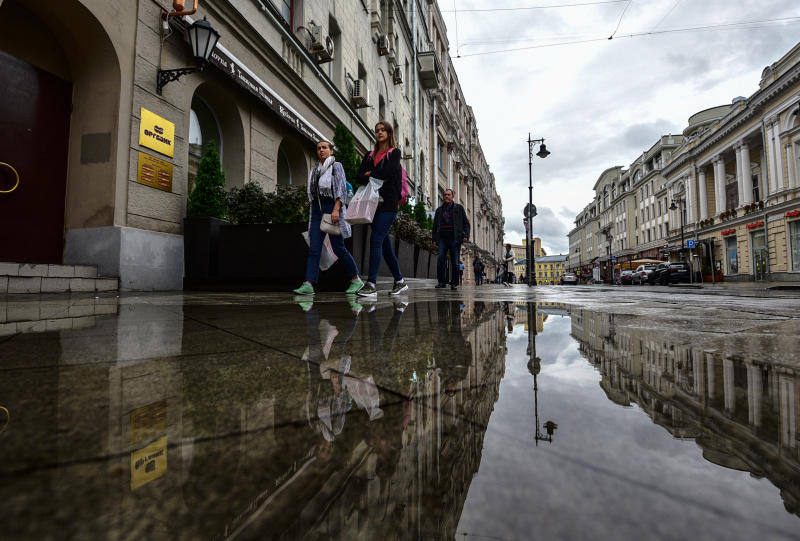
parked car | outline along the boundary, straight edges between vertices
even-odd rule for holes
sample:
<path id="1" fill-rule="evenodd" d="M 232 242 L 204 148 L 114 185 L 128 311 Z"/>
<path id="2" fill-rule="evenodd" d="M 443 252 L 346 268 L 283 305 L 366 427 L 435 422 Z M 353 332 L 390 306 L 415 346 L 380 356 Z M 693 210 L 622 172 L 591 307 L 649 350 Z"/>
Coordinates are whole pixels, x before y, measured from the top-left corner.
<path id="1" fill-rule="evenodd" d="M 655 264 L 647 264 L 638 266 L 634 272 L 632 277 L 632 281 L 634 285 L 642 285 L 649 282 L 649 276 L 655 269 L 657 265 Z"/>
<path id="2" fill-rule="evenodd" d="M 632 285 L 632 280 L 633 270 L 622 270 L 619 276 L 618 281 L 619 285 Z"/>
<path id="3" fill-rule="evenodd" d="M 560 282 L 561 285 L 569 284 L 576 285 L 578 284 L 578 279 L 575 273 L 568 272 L 561 275 Z"/>
<path id="4" fill-rule="evenodd" d="M 649 275 L 648 279 L 651 284 L 657 283 L 662 285 L 666 285 L 670 283 L 685 282 L 689 282 L 689 270 L 687 264 L 679 262 L 665 262 L 657 265 L 656 269 Z"/>

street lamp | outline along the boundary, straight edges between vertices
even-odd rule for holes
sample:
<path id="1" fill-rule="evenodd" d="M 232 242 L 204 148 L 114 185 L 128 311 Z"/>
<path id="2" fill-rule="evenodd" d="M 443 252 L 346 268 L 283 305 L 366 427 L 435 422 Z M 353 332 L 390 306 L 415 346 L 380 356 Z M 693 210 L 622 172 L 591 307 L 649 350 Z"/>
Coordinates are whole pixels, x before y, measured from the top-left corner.
<path id="1" fill-rule="evenodd" d="M 582 270 L 581 255 L 581 251 L 580 247 L 576 247 L 575 251 L 578 255 L 579 259 L 579 264 L 577 274 L 577 280 L 579 284 L 581 282 L 580 281 Z"/>
<path id="2" fill-rule="evenodd" d="M 685 246 L 684 233 L 684 221 L 685 203 L 685 199 L 681 197 L 676 198 L 678 199 L 672 199 L 669 209 L 674 211 L 680 207 L 680 220 L 681 242 L 681 257 L 683 261 L 685 258 L 683 250 Z M 676 202 L 678 204 L 676 207 Z"/>
<path id="3" fill-rule="evenodd" d="M 532 195 L 532 161 L 534 145 L 536 143 L 540 144 L 539 151 L 535 154 L 541 158 L 545 158 L 551 153 L 546 148 L 544 142 L 544 138 L 536 139 L 532 140 L 529 132 L 528 142 L 529 150 L 529 207 L 525 207 L 533 210 Z M 535 256 L 532 244 L 533 237 L 532 224 L 533 216 L 529 216 L 529 225 L 526 229 L 526 242 L 529 257 L 527 259 L 527 278 L 529 287 L 535 284 L 535 279 L 532 281 L 532 272 L 535 272 Z"/>
<path id="4" fill-rule="evenodd" d="M 161 96 L 163 87 L 170 82 L 178 80 L 181 76 L 202 70 L 209 59 L 216 45 L 220 35 L 204 17 L 203 20 L 195 21 L 187 30 L 187 34 L 190 46 L 197 65 L 194 67 L 188 67 L 166 70 L 158 69 L 157 74 L 157 93 Z"/>
<path id="5" fill-rule="evenodd" d="M 529 342 L 527 350 L 529 357 L 529 361 L 527 365 L 529 372 L 534 376 L 534 400 L 535 430 L 534 439 L 537 447 L 539 441 L 545 441 L 552 442 L 554 432 L 558 427 L 556 423 L 552 421 L 548 421 L 544 423 L 546 435 L 542 434 L 539 423 L 538 400 L 538 374 L 541 369 L 541 359 L 536 356 L 536 346 L 535 342 L 537 333 L 537 316 L 536 303 L 532 302 L 528 304 L 528 336 Z"/>

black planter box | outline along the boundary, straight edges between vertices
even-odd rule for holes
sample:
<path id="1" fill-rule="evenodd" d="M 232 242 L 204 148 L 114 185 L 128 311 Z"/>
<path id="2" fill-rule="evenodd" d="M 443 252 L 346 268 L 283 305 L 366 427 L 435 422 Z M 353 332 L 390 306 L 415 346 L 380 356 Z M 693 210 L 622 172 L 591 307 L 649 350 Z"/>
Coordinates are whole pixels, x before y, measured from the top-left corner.
<path id="1" fill-rule="evenodd" d="M 432 251 L 429 254 L 428 277 L 434 279 L 438 279 L 437 272 L 437 263 L 438 255 Z"/>
<path id="2" fill-rule="evenodd" d="M 403 277 L 415 277 L 415 249 L 414 245 L 402 239 L 398 239 L 397 242 L 396 253 L 400 268 L 400 271 Z"/>
<path id="3" fill-rule="evenodd" d="M 226 220 L 210 217 L 192 217 L 183 219 L 184 239 L 184 284 L 200 283 L 215 279 L 219 273 L 219 240 L 221 227 L 230 223 Z"/>

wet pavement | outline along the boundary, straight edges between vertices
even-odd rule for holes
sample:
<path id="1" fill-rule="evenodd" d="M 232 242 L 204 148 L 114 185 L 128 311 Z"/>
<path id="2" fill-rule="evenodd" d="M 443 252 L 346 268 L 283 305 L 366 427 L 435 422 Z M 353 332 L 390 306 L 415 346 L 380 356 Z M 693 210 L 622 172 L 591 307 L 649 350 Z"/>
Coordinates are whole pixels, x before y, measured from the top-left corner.
<path id="1" fill-rule="evenodd" d="M 487 287 L 437 291 L 420 282 L 399 299 L 370 302 L 322 293 L 313 301 L 284 294 L 137 294 L 93 297 L 0 297 L 0 539 L 534 539 L 754 539 L 796 539 L 800 526 L 800 356 L 800 299 L 790 291 L 766 297 L 700 292 L 685 288 Z"/>

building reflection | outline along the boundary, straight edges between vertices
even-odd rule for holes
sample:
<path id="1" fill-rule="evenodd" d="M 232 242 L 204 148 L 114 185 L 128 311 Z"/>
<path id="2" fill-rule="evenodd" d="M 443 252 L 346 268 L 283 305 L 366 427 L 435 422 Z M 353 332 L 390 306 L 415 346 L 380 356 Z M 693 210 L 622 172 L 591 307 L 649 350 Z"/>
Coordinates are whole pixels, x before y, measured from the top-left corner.
<path id="1" fill-rule="evenodd" d="M 0 395 L 10 415 L 0 435 L 0 491 L 5 516 L 26 517 L 0 525 L 0 538 L 166 538 L 175 539 L 348 538 L 381 539 L 454 537 L 464 500 L 480 461 L 484 435 L 504 373 L 506 316 L 500 303 L 440 301 L 372 307 L 337 303 L 282 307 L 184 304 L 181 325 L 174 324 L 175 312 L 150 306 L 120 307 L 119 315 L 102 319 L 80 337 L 74 330 L 37 334 L 38 348 L 47 349 L 40 368 L 12 364 L 4 356 Z"/>
<path id="2" fill-rule="evenodd" d="M 610 400 L 622 406 L 638 405 L 651 419 L 675 437 L 693 439 L 702 449 L 704 458 L 713 463 L 769 479 L 779 489 L 786 509 L 800 515 L 800 458 L 798 444 L 800 385 L 795 369 L 772 362 L 750 360 L 687 342 L 686 336 L 619 324 L 614 315 L 573 308 L 570 312 L 572 324 L 571 335 L 578 341 L 580 353 L 595 366 L 602 376 L 600 385 Z"/>

